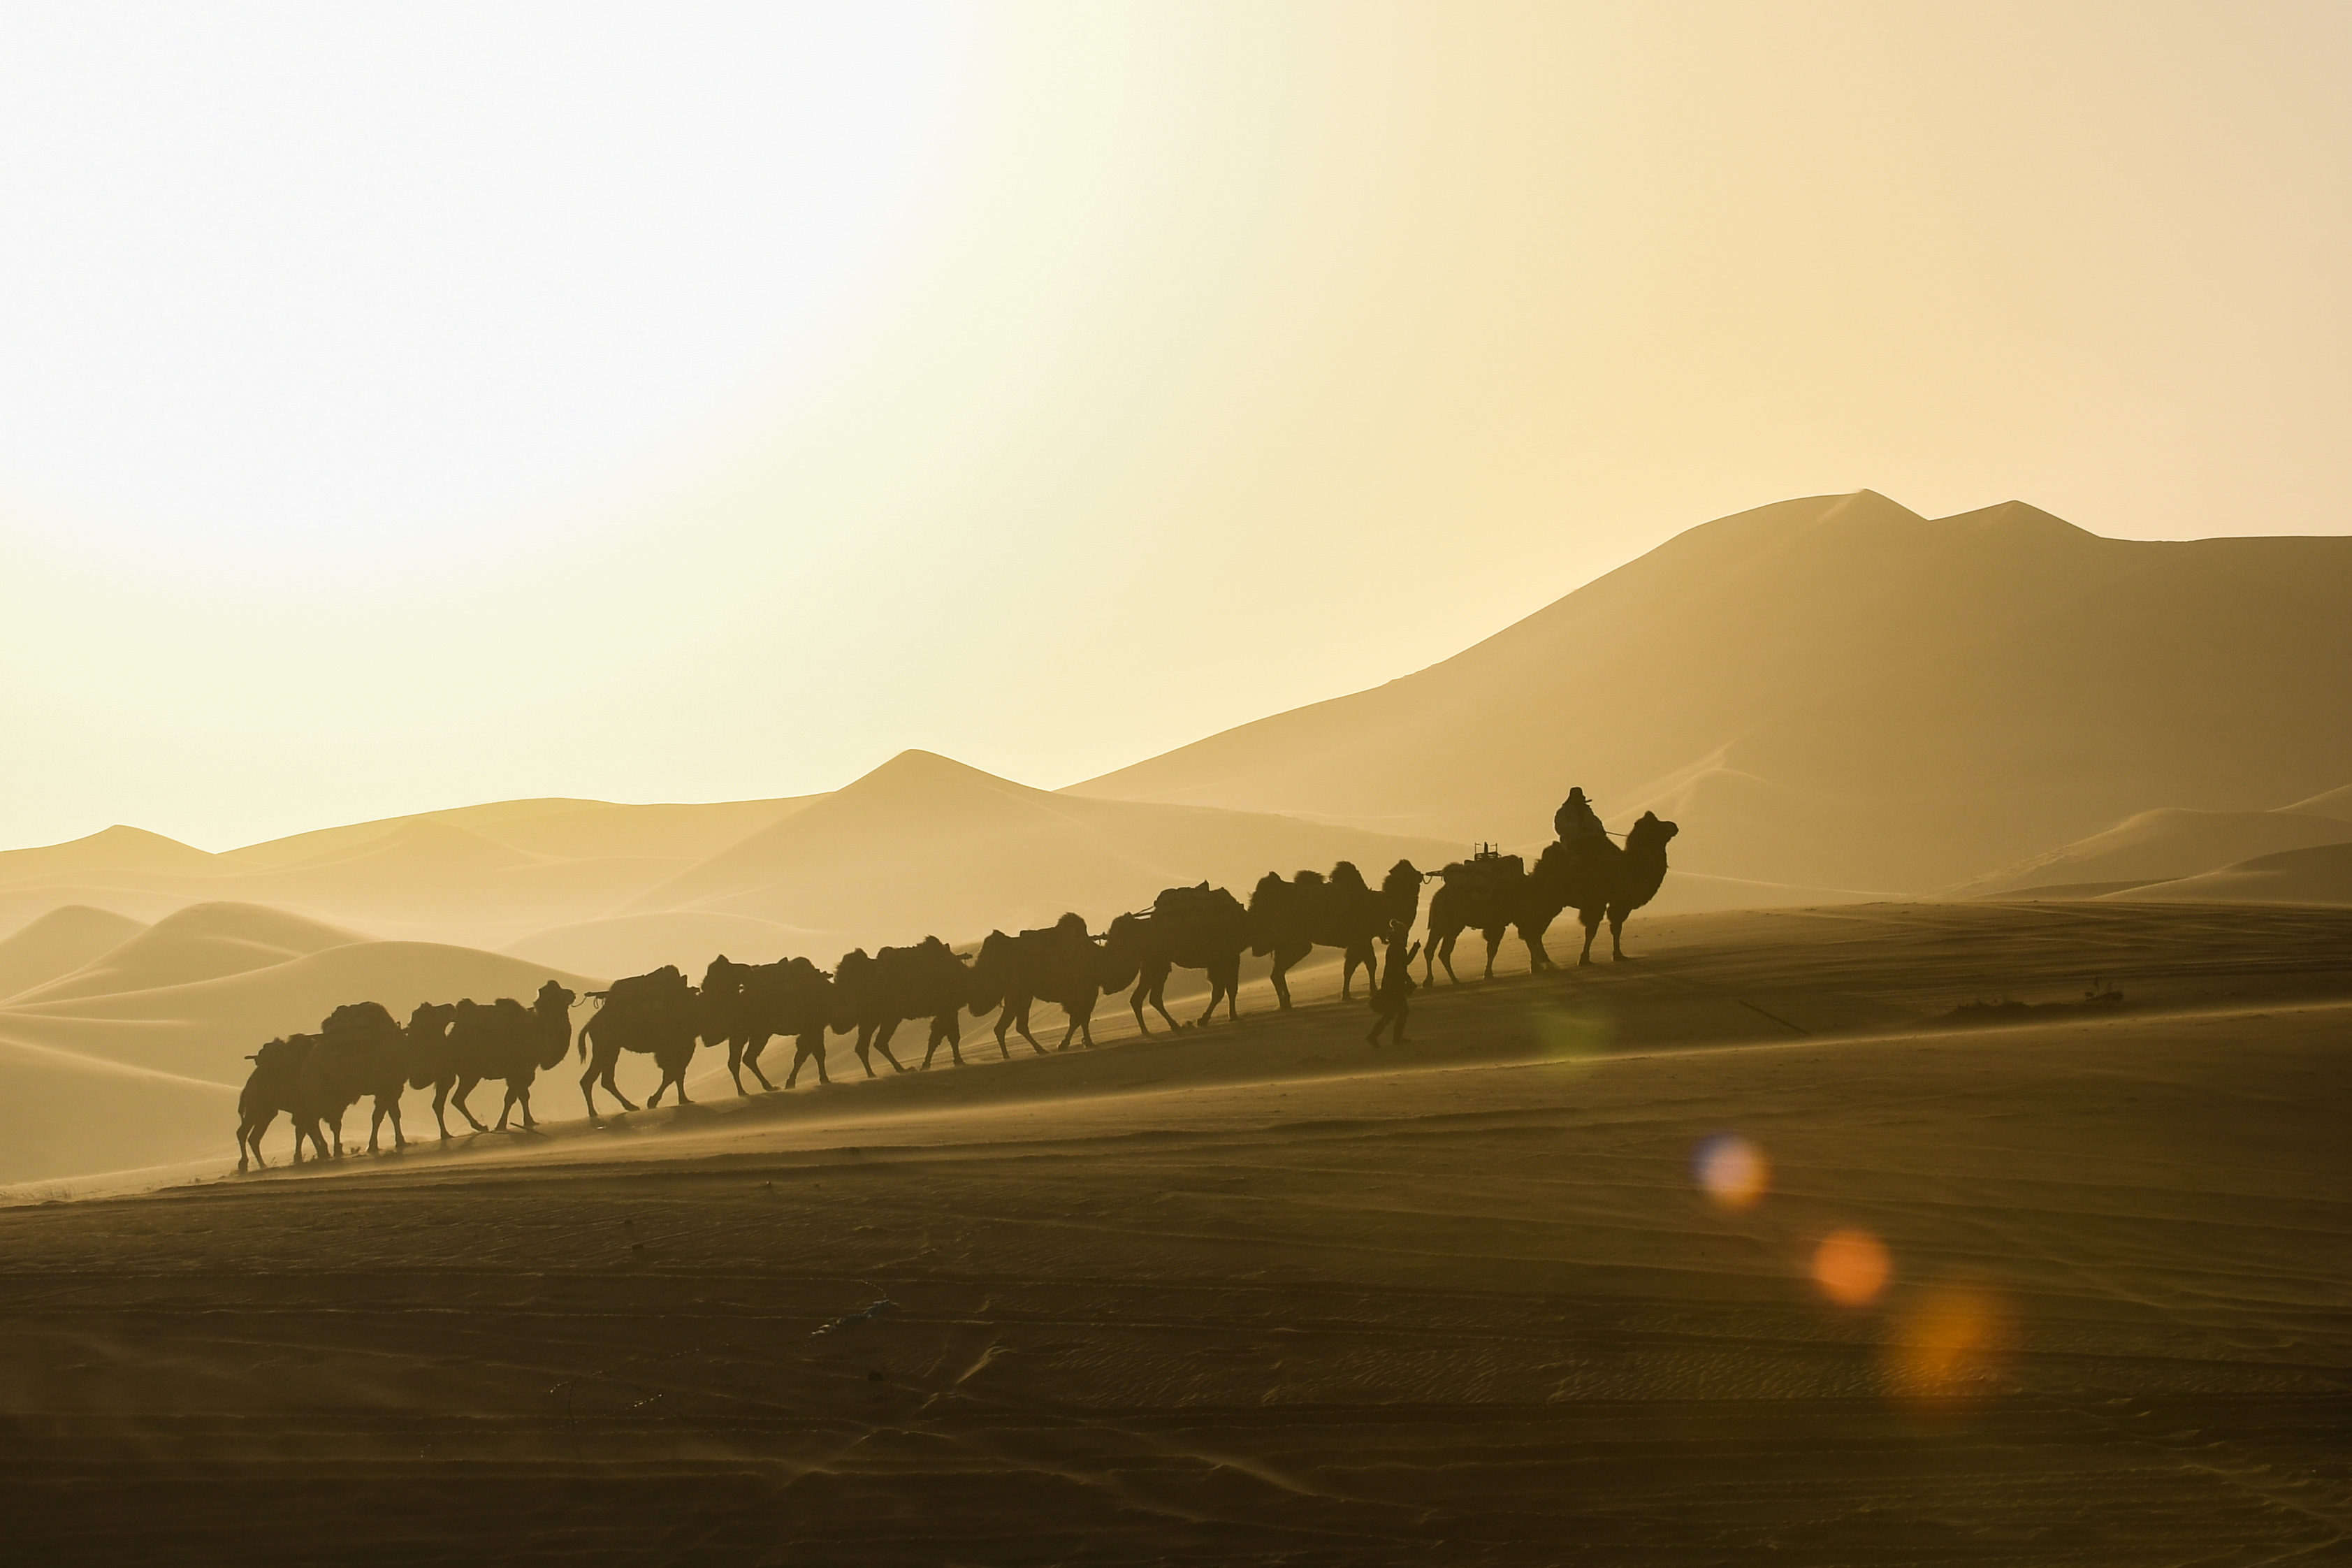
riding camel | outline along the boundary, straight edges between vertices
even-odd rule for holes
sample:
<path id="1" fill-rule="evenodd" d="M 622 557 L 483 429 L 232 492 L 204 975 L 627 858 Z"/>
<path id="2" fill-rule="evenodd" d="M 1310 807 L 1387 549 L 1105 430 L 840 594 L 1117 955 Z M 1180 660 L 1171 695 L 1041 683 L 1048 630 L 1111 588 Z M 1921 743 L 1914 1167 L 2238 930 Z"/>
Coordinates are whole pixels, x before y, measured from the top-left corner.
<path id="1" fill-rule="evenodd" d="M 1579 965 L 1591 964 L 1591 948 L 1601 921 L 1607 919 L 1612 938 L 1612 961 L 1622 961 L 1622 933 L 1625 918 L 1654 898 L 1667 871 L 1666 845 L 1678 834 L 1678 825 L 1647 811 L 1627 834 L 1622 847 L 1604 838 L 1578 844 L 1557 843 L 1548 847 L 1528 877 L 1534 912 L 1575 907 L 1585 932 Z M 1553 968 L 1538 929 L 1529 940 L 1531 957 L 1540 960 L 1539 968 Z"/>

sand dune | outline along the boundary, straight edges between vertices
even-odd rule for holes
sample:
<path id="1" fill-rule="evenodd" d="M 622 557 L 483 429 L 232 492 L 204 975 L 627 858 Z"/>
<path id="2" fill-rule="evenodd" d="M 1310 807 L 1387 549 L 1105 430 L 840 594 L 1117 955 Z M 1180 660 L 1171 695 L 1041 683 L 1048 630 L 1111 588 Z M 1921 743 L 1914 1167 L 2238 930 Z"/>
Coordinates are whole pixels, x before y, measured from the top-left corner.
<path id="1" fill-rule="evenodd" d="M 8 1088 L 0 1098 L 0 1183 L 35 1182 L 74 1171 L 163 1165 L 218 1153 L 236 1122 L 236 1090 L 221 1083 L 202 1081 L 11 1040 L 0 1026 L 0 1079 Z"/>
<path id="2" fill-rule="evenodd" d="M 1433 994 L 1416 1009 L 1420 1045 L 1372 1058 L 1359 1009 L 1311 1008 L 1251 1027 L 586 1126 L 146 1196 L 0 1211 L 0 1348 L 11 1409 L 73 1414 L 0 1431 L 0 1476 L 21 1552 L 132 1560 L 250 1551 L 258 1518 L 277 1540 L 365 1539 L 418 1557 L 417 1505 L 467 1555 L 751 1562 L 1132 1561 L 1235 1563 L 1612 1561 L 2133 1566 L 2156 1561 L 2326 1561 L 2343 1536 L 2342 1391 L 2352 1372 L 2345 1140 L 2347 911 L 1961 904 L 1665 918 L 1638 963 Z M 1960 1033 L 1888 1025 L 1997 976 L 2038 987 L 2120 959 L 2137 1010 Z M 1761 1150 L 1769 1177 L 1744 1207 L 1709 1202 L 1692 1156 L 1725 1131 Z M 1831 1239 L 1885 1258 L 1885 1274 L 1822 1266 Z"/>
<path id="3" fill-rule="evenodd" d="M 1450 839 L 1538 840 L 1570 783 L 1585 784 L 1613 827 L 1651 806 L 1684 823 L 1675 863 L 1717 876 L 1797 885 L 1916 889 L 1940 887 L 2074 840 L 2153 805 L 2249 812 L 2352 778 L 2352 539 L 2294 538 L 2151 542 L 2102 539 L 2018 502 L 1932 521 L 1869 491 L 1783 502 L 1696 528 L 1450 660 L 1377 689 L 1265 719 L 1073 787 L 1074 795 L 1317 815 Z"/>
<path id="4" fill-rule="evenodd" d="M 110 911 L 82 905 L 68 905 L 48 911 L 0 942 L 0 1002 L 79 969 L 148 929 L 144 923 Z"/>
<path id="5" fill-rule="evenodd" d="M 299 1030 L 312 1030 L 335 1005 L 366 999 L 383 1003 L 403 1020 L 418 1003 L 508 995 L 526 1000 L 551 976 L 579 992 L 602 983 L 499 954 L 438 944 L 399 942 L 364 942 L 332 947 L 264 968 L 212 979 L 134 992 L 18 1004 L 0 1010 L 0 1037 L 77 1052 L 100 1059 L 219 1083 L 242 1083 L 247 1068 L 244 1058 L 265 1039 Z"/>
<path id="6" fill-rule="evenodd" d="M 190 906 L 159 921 L 72 973 L 8 999 L 13 1006 L 28 1006 L 184 984 L 267 968 L 309 953 L 366 940 L 361 933 L 323 924 L 279 910 L 233 902 L 212 902 Z"/>
<path id="7" fill-rule="evenodd" d="M 238 858 L 215 855 L 146 830 L 118 825 L 80 839 L 44 847 L 0 851 L 0 886 L 37 881 L 54 882 L 87 878 L 91 874 L 139 873 L 184 878 L 211 876 L 251 868 Z"/>
<path id="8" fill-rule="evenodd" d="M 875 771 L 640 897 L 634 910 L 688 910 L 741 915 L 835 934 L 845 944 L 906 941 L 929 931 L 961 941 L 996 928 L 1044 924 L 1073 908 L 1097 922 L 1149 901 L 1164 886 L 1210 879 L 1245 890 L 1265 870 L 1328 868 L 1337 858 L 1355 858 L 1373 879 L 1401 857 L 1432 869 L 1469 847 L 1263 815 L 1090 799 L 1034 790 L 919 750 L 903 753 Z"/>
<path id="9" fill-rule="evenodd" d="M 309 861 L 334 852 L 351 853 L 414 824 L 446 824 L 530 854 L 568 858 L 647 857 L 698 860 L 772 823 L 817 796 L 697 805 L 623 805 L 579 799 L 551 798 L 492 803 L 323 829 L 251 846 L 235 851 L 239 858 L 274 867 Z"/>
<path id="10" fill-rule="evenodd" d="M 1991 897 L 2028 889 L 2050 889 L 2058 886 L 2104 885 L 2103 890 L 2194 876 L 2260 855 L 2346 841 L 2352 834 L 2343 819 L 2284 811 L 2227 813 L 2168 808 L 2142 812 L 2100 833 L 1947 889 L 1948 897 Z"/>
<path id="11" fill-rule="evenodd" d="M 2336 817 L 2344 820 L 2352 820 L 2352 785 L 2345 785 L 2293 804 L 2281 809 L 2292 813 Z"/>
<path id="12" fill-rule="evenodd" d="M 577 973 L 605 974 L 638 973 L 669 963 L 698 979 L 711 958 L 722 953 L 743 963 L 769 963 L 789 956 L 815 954 L 830 968 L 835 933 L 810 931 L 746 916 L 693 911 L 672 911 L 625 916 L 551 928 L 501 949 L 511 956 Z"/>
<path id="13" fill-rule="evenodd" d="M 2203 874 L 2106 893 L 2106 899 L 2193 903 L 2268 903 L 2352 905 L 2352 841 L 2290 850 L 2257 857 Z"/>

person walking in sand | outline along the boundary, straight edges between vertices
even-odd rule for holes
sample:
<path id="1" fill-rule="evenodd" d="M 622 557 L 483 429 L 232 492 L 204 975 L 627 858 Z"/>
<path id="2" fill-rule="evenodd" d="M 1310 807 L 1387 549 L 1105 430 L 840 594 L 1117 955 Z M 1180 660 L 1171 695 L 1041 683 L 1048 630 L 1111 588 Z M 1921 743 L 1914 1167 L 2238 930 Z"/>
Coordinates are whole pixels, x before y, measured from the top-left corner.
<path id="1" fill-rule="evenodd" d="M 1378 1047 L 1383 1031 L 1393 1027 L 1393 1045 L 1405 1044 L 1410 994 L 1415 987 L 1410 973 L 1411 964 L 1422 949 L 1417 942 L 1401 952 L 1408 932 L 1402 921 L 1391 922 L 1387 932 L 1387 967 L 1369 998 L 1377 1019 L 1367 1037 L 1369 1046 Z"/>

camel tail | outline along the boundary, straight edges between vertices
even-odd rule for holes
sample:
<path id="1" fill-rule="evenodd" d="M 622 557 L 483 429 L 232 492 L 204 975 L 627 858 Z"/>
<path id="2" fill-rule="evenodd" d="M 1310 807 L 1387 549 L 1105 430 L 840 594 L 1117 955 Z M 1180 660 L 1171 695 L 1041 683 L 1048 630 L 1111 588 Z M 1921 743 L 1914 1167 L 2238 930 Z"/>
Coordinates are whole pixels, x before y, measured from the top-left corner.
<path id="1" fill-rule="evenodd" d="M 590 1037 L 596 1020 L 593 1016 L 583 1023 L 579 1031 L 576 1043 L 578 1058 L 585 1060 L 588 1056 Z"/>

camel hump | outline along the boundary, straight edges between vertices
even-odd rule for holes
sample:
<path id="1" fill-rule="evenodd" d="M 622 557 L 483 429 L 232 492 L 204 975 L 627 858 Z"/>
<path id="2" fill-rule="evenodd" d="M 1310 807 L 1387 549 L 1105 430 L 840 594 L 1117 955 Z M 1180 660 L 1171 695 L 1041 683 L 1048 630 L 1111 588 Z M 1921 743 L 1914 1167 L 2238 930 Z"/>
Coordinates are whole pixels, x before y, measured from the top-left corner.
<path id="1" fill-rule="evenodd" d="M 338 1006 L 320 1025 L 321 1034 L 333 1034 L 353 1030 L 390 1030 L 398 1028 L 387 1009 L 378 1003 L 365 1002 Z"/>

